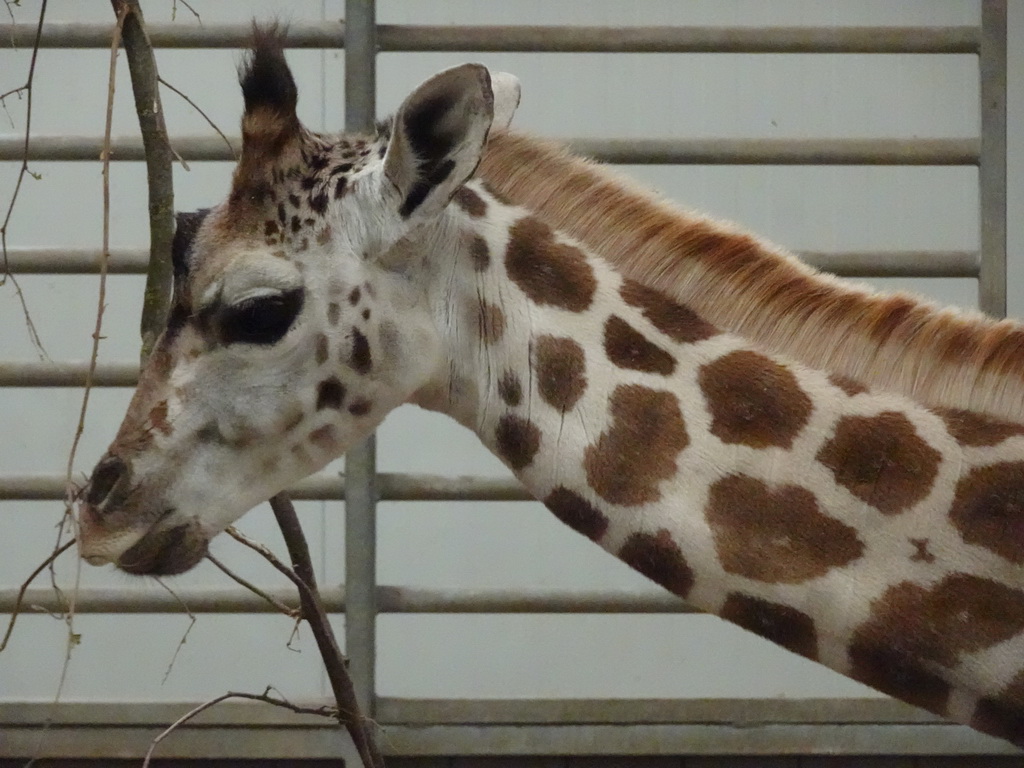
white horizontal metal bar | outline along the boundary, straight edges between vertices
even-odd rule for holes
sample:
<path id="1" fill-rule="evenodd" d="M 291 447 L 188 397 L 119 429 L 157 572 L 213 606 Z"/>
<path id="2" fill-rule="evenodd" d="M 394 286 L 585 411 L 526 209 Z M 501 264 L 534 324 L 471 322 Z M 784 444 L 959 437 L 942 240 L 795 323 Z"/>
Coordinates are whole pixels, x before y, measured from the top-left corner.
<path id="1" fill-rule="evenodd" d="M 1019 755 L 1019 751 L 1008 743 L 985 736 L 964 726 L 948 724 L 853 725 L 809 724 L 776 725 L 771 723 L 735 726 L 730 724 L 574 725 L 546 726 L 510 725 L 481 726 L 471 725 L 411 726 L 391 725 L 387 730 L 385 754 L 392 755 L 551 755 L 621 755 L 625 766 L 633 756 L 697 756 L 728 755 L 734 760 L 739 756 L 856 756 L 859 761 L 866 756 Z"/>
<path id="2" fill-rule="evenodd" d="M 379 613 L 410 614 L 597 614 L 665 614 L 694 613 L 695 610 L 671 594 L 613 591 L 523 590 L 444 590 L 378 585 L 376 597 Z M 240 588 L 200 588 L 178 591 L 177 596 L 164 592 L 141 591 L 130 587 L 81 588 L 76 595 L 75 606 L 76 613 L 133 614 L 177 614 L 183 612 L 182 602 L 194 613 L 242 614 L 275 612 L 275 608 L 255 594 Z M 61 609 L 60 601 L 50 588 L 32 588 L 26 591 L 23 604 L 31 609 L 55 612 Z M 345 609 L 344 589 L 340 587 L 323 587 L 320 592 L 327 612 L 343 613 Z M 12 613 L 17 597 L 17 589 L 0 589 L 0 613 Z M 286 605 L 297 605 L 297 596 L 291 588 L 271 588 L 264 590 Z"/>
<path id="3" fill-rule="evenodd" d="M 631 26 L 622 27 L 506 25 L 502 26 L 392 25 L 376 25 L 377 49 L 382 52 L 439 51 L 495 52 L 608 52 L 745 53 L 887 53 L 976 54 L 980 49 L 981 32 L 978 26 L 913 27 L 737 27 Z M 153 45 L 164 48 L 238 48 L 248 46 L 252 38 L 251 26 L 244 24 L 206 24 L 199 26 L 170 23 L 146 24 Z M 42 48 L 106 48 L 110 45 L 111 26 L 101 24 L 47 23 L 39 40 Z M 346 26 L 340 21 L 292 22 L 288 25 L 286 46 L 300 48 L 343 48 Z M 17 47 L 30 47 L 35 39 L 35 24 L 14 24 L 5 28 L 4 40 Z"/>
<path id="4" fill-rule="evenodd" d="M 102 251 L 95 249 L 69 248 L 8 248 L 6 268 L 15 275 L 43 274 L 50 275 L 59 274 L 74 275 L 99 273 L 103 257 Z M 107 262 L 107 274 L 146 274 L 149 252 L 139 249 L 118 249 L 109 251 Z"/>
<path id="5" fill-rule="evenodd" d="M 923 277 L 930 278 L 945 277 L 978 278 L 980 270 L 980 254 L 976 251 L 907 251 L 859 251 L 841 252 L 803 251 L 796 253 L 801 260 L 817 268 L 842 277 Z"/>
<path id="6" fill-rule="evenodd" d="M 696 165 L 901 165 L 960 166 L 977 165 L 980 157 L 980 140 L 976 138 L 930 139 L 755 139 L 568 138 L 563 140 L 574 151 L 608 163 L 623 164 Z M 33 161 L 99 161 L 103 142 L 101 137 L 63 136 L 33 136 L 29 148 L 29 159 Z M 170 139 L 175 150 L 185 161 L 233 161 L 234 155 L 219 137 L 190 136 Z M 111 161 L 143 161 L 144 152 L 140 136 L 113 137 L 111 144 Z M 21 161 L 24 149 L 21 137 L 0 137 L 0 161 Z M 231 138 L 232 146 L 240 146 L 238 138 Z"/>
<path id="7" fill-rule="evenodd" d="M 505 724 L 611 724 L 720 723 L 736 725 L 773 724 L 936 724 L 945 722 L 933 714 L 887 697 L 850 699 L 832 698 L 783 699 L 683 699 L 452 699 L 379 697 L 377 701 L 379 722 L 398 725 Z M 185 703 L 62 703 L 55 708 L 51 703 L 24 703 L 0 702 L 0 722 L 21 726 L 64 725 L 81 726 L 115 724 L 126 726 L 158 726 L 176 718 L 178 709 L 191 706 Z M 327 725 L 321 717 L 296 714 L 273 707 L 266 707 L 250 702 L 227 702 L 198 715 L 191 723 L 196 727 L 262 725 Z M 313 707 L 328 703 L 326 699 L 294 700 L 295 704 Z"/>
<path id="8" fill-rule="evenodd" d="M 980 141 L 973 138 L 947 139 L 605 139 L 565 139 L 573 151 L 611 164 L 698 165 L 905 165 L 948 166 L 977 165 L 980 154 Z"/>
<path id="9" fill-rule="evenodd" d="M 72 362 L 22 362 L 0 361 L 0 387 L 77 387 L 84 386 L 88 369 L 88 363 Z M 101 363 L 96 366 L 92 380 L 93 386 L 110 387 L 134 387 L 138 380 L 138 363 Z"/>
<path id="10" fill-rule="evenodd" d="M 945 722 L 931 713 L 887 697 L 855 699 L 831 698 L 815 699 L 535 699 L 418 699 L 379 697 L 377 703 L 377 715 L 384 722 L 409 725 L 472 724 L 504 724 L 725 723 L 737 726 L 760 724 L 940 723 Z"/>
<path id="11" fill-rule="evenodd" d="M 552 766 L 554 756 L 572 756 L 572 766 L 585 766 L 588 755 L 596 766 L 629 765 L 653 756 L 722 756 L 732 766 L 765 764 L 741 761 L 743 757 L 848 758 L 844 765 L 886 766 L 885 756 L 903 756 L 891 765 L 905 765 L 906 758 L 959 757 L 958 766 L 981 765 L 991 768 L 1019 766 L 1019 751 L 1007 744 L 954 724 L 777 724 L 769 721 L 738 725 L 726 723 L 499 725 L 398 725 L 374 718 L 386 728 L 379 744 L 386 758 L 434 756 L 443 760 L 458 754 L 468 765 L 473 757 L 506 756 L 500 763 L 533 767 L 530 757 L 544 757 L 537 765 Z M 326 717 L 321 724 L 307 724 L 305 716 L 294 725 L 216 726 L 187 724 L 161 743 L 157 756 L 163 759 L 255 759 L 268 760 L 337 759 L 347 735 Z M 0 757 L 93 760 L 144 756 L 155 734 L 195 706 L 189 702 L 168 710 L 167 719 L 156 725 L 134 726 L 113 722 L 97 725 L 4 726 L 4 737 L 0 742 Z M 984 763 L 964 762 L 983 757 Z M 622 756 L 611 764 L 608 756 Z M 923 763 L 942 767 L 945 762 Z"/>
<path id="12" fill-rule="evenodd" d="M 378 500 L 386 501 L 520 501 L 533 499 L 515 478 L 464 476 L 446 476 L 426 474 L 377 473 Z M 66 477 L 57 474 L 0 475 L 0 500 L 61 500 L 65 498 Z M 345 496 L 345 474 L 319 473 L 306 478 L 288 490 L 290 495 L 295 500 L 343 500 Z"/>
<path id="13" fill-rule="evenodd" d="M 977 277 L 979 273 L 979 253 L 975 251 L 947 251 L 909 251 L 843 252 L 804 251 L 797 254 L 805 262 L 840 276 L 853 277 Z M 102 254 L 94 249 L 21 248 L 8 250 L 8 266 L 12 272 L 19 275 L 36 274 L 89 274 L 99 272 Z M 122 249 L 110 252 L 107 267 L 109 274 L 144 274 L 149 256 L 148 251 Z"/>
<path id="14" fill-rule="evenodd" d="M 981 33 L 979 27 L 754 27 L 646 26 L 598 27 L 576 26 L 448 26 L 380 25 L 377 34 L 381 51 L 436 51 L 577 52 L 774 53 L 976 53 L 980 48 Z"/>

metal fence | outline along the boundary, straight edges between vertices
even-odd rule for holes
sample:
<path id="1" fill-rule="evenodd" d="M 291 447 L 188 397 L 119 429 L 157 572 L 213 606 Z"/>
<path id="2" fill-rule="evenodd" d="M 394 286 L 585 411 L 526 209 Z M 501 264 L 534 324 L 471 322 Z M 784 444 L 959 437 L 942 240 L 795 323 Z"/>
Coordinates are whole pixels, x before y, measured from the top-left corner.
<path id="1" fill-rule="evenodd" d="M 891 701 L 689 701 L 500 701 L 396 700 L 377 696 L 374 678 L 376 617 L 382 613 L 441 613 L 684 612 L 690 609 L 670 595 L 642 598 L 609 592 L 440 591 L 378 585 L 375 577 L 376 505 L 379 500 L 514 500 L 528 497 L 514 481 L 376 473 L 373 439 L 347 454 L 345 475 L 309 477 L 292 491 L 296 499 L 344 499 L 346 506 L 346 585 L 323 590 L 328 609 L 346 613 L 346 648 L 358 694 L 369 715 L 386 728 L 383 749 L 392 756 L 499 755 L 979 755 L 1014 754 L 1012 748 Z M 977 277 L 981 309 L 1003 317 L 1006 305 L 1006 0 L 984 0 L 978 26 L 934 28 L 750 28 L 444 27 L 376 25 L 373 0 L 347 0 L 344 23 L 294 23 L 289 30 L 289 47 L 345 49 L 346 129 L 367 130 L 375 118 L 375 55 L 380 51 L 847 53 L 975 54 L 980 62 L 980 135 L 978 139 L 930 140 L 572 140 L 575 149 L 609 162 L 673 164 L 928 165 L 976 166 L 979 174 L 980 251 L 802 254 L 842 275 Z M 144 750 L 155 727 L 175 719 L 169 705 L 41 705 L 0 704 L 0 758 L 17 756 L 19 745 L 37 745 L 38 731 L 47 722 L 48 754 L 107 758 Z M 210 712 L 163 753 L 178 757 L 261 757 L 322 758 L 337 754 L 344 736 L 320 720 L 227 705 Z M 244 47 L 251 32 L 244 25 L 210 25 L 194 28 L 155 24 L 148 27 L 154 45 L 175 48 Z M 85 364 L 0 362 L 0 387 L 71 387 L 84 383 Z M 87 273 L 98 270 L 98 251 L 14 250 L 9 263 L 16 274 Z M 155 613 L 181 610 L 170 595 L 140 596 L 114 588 L 81 592 L 77 612 Z M 210 588 L 181 595 L 194 612 L 248 613 L 267 610 L 267 604 L 247 592 Z M 32 137 L 29 159 L 96 161 L 102 141 L 98 137 Z M 106 48 L 109 44 L 108 26 L 52 23 L 44 28 L 40 45 L 55 48 Z M 57 476 L 2 476 L 0 500 L 62 499 L 65 479 Z M 222 142 L 203 138 L 175 138 L 174 147 L 185 160 L 231 160 Z M 100 365 L 93 382 L 99 386 L 133 386 L 138 365 Z M 145 251 L 115 251 L 108 266 L 111 273 L 144 273 Z M 142 160 L 141 140 L 115 141 L 114 161 Z M 0 161 L 21 160 L 22 142 L 0 141 Z M 32 45 L 35 28 L 13 26 L 12 39 L 16 45 Z M 32 590 L 29 602 L 47 608 L 53 601 L 48 590 Z M 0 590 L 0 611 L 11 611 L 15 590 Z"/>

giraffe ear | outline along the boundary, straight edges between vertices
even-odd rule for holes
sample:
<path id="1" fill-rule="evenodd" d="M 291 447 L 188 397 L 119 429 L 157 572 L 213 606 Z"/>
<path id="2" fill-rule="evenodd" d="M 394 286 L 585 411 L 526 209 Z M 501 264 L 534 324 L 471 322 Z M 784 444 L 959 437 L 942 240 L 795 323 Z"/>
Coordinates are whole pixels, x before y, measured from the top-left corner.
<path id="1" fill-rule="evenodd" d="M 397 188 L 401 198 L 399 212 L 404 220 L 412 216 L 425 217 L 438 213 L 471 175 L 479 163 L 486 138 L 494 117 L 494 96 L 488 70 L 481 65 L 466 64 L 439 73 L 422 84 L 404 101 L 395 117 L 384 163 L 385 176 Z"/>

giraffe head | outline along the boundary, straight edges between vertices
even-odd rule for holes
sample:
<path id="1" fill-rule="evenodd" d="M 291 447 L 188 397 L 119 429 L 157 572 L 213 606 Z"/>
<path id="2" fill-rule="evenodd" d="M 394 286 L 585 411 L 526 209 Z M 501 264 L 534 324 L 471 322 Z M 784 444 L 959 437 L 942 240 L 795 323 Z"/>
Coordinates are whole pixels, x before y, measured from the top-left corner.
<path id="1" fill-rule="evenodd" d="M 518 83 L 511 75 L 492 75 L 481 65 L 464 65 L 439 73 L 416 89 L 373 136 L 325 136 L 306 131 L 296 116 L 297 90 L 276 35 L 258 32 L 254 51 L 240 72 L 245 109 L 242 121 L 243 148 L 227 199 L 215 208 L 179 216 L 174 246 L 174 301 L 165 330 L 144 369 L 125 418 L 111 446 L 95 468 L 79 511 L 81 553 L 92 563 L 113 562 L 129 573 L 162 574 L 186 571 L 204 557 L 209 540 L 253 506 L 328 463 L 369 434 L 390 410 L 409 399 L 436 373 L 440 335 L 415 276 L 422 263 L 424 222 L 437 218 L 477 166 L 490 128 L 507 124 L 518 102 Z"/>

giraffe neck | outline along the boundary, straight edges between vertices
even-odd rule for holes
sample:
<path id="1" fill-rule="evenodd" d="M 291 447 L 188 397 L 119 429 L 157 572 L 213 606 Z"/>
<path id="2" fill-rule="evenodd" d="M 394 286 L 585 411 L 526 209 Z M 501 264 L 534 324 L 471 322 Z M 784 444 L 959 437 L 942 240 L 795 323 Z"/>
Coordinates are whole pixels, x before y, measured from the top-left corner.
<path id="1" fill-rule="evenodd" d="M 977 410 L 1017 420 L 1024 408 L 1024 325 L 1013 321 L 996 321 L 979 314 L 941 308 L 909 294 L 875 292 L 871 288 L 818 273 L 784 251 L 737 228 L 670 205 L 635 184 L 567 152 L 557 144 L 517 134 L 498 133 L 490 138 L 480 172 L 503 196 L 534 211 L 552 227 L 576 238 L 627 275 L 665 292 L 695 309 L 711 322 L 812 367 L 850 377 L 869 385 L 901 393 L 927 405 Z"/>
<path id="2" fill-rule="evenodd" d="M 432 297 L 440 328 L 446 329 L 447 356 L 436 380 L 418 394 L 419 404 L 448 413 L 472 429 L 561 520 L 690 603 L 892 695 L 995 734 L 1024 743 L 1024 604 L 1020 507 L 1024 500 L 1024 427 L 961 411 L 933 412 L 893 394 L 867 392 L 847 381 L 765 354 L 643 285 L 623 278 L 603 261 L 584 252 L 520 209 L 504 205 L 472 184 L 458 195 L 449 215 L 458 222 L 433 237 L 438 249 L 454 255 Z"/>

